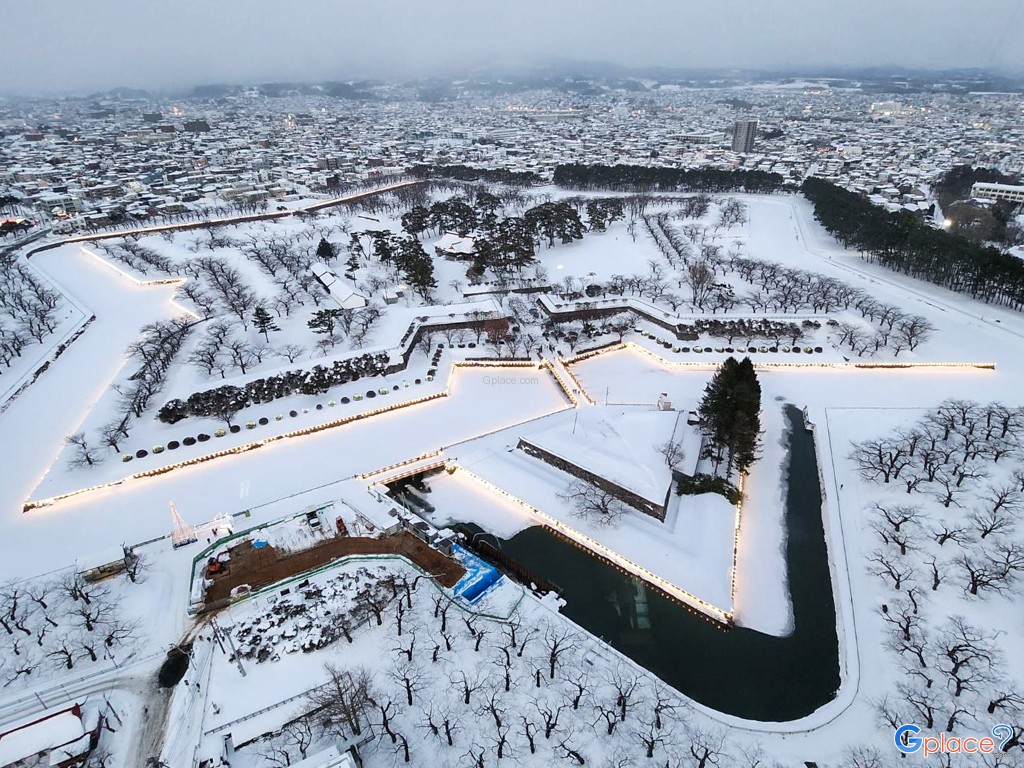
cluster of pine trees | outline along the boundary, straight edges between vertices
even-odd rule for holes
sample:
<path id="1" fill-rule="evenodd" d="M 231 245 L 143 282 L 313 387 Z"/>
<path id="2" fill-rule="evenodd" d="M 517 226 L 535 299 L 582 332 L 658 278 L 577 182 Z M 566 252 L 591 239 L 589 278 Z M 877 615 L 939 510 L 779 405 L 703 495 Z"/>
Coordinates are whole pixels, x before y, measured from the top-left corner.
<path id="1" fill-rule="evenodd" d="M 698 192 L 718 192 L 741 191 L 753 193 L 775 193 L 785 188 L 785 178 L 779 174 L 756 170 L 704 168 L 689 169 L 624 165 L 600 165 L 564 164 L 556 167 L 553 177 L 554 184 L 565 187 L 585 189 L 590 188 L 611 189 L 631 191 L 671 191 L 686 190 Z"/>
<path id="2" fill-rule="evenodd" d="M 891 213 L 852 192 L 811 176 L 803 182 L 802 191 L 814 206 L 816 219 L 845 246 L 853 247 L 865 253 L 867 258 L 893 270 L 993 303 L 1020 309 L 1024 306 L 1024 262 L 994 247 L 973 243 L 962 236 L 934 228 L 908 211 Z"/>
<path id="3" fill-rule="evenodd" d="M 234 413 L 253 404 L 265 403 L 297 393 L 316 395 L 323 393 L 334 386 L 358 380 L 362 377 L 382 375 L 387 368 L 389 360 L 387 353 L 377 352 L 341 360 L 336 360 L 328 367 L 317 365 L 309 370 L 293 370 L 248 382 L 242 386 L 227 385 L 194 393 L 186 400 L 174 399 L 165 404 L 156 417 L 163 423 L 173 424 L 190 416 L 206 417 L 212 416 L 230 423 Z"/>
<path id="4" fill-rule="evenodd" d="M 744 474 L 755 460 L 761 430 L 760 421 L 761 389 L 751 361 L 746 357 L 740 362 L 730 355 L 719 369 L 707 386 L 698 410 L 702 422 L 705 439 L 702 456 L 713 461 L 716 473 L 724 462 L 727 477 L 735 469 Z"/>
<path id="5" fill-rule="evenodd" d="M 410 170 L 411 175 L 424 179 L 449 179 L 459 181 L 482 181 L 524 186 L 539 183 L 542 179 L 533 171 L 515 171 L 507 169 L 487 169 L 475 168 L 463 165 L 437 165 L 419 164 L 413 166 Z"/>

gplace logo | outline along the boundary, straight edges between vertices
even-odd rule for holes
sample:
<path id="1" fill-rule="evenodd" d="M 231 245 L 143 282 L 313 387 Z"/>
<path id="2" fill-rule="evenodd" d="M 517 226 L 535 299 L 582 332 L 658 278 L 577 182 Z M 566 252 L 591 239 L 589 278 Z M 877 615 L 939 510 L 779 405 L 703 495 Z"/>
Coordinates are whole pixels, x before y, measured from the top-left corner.
<path id="1" fill-rule="evenodd" d="M 935 736 L 919 737 L 922 729 L 915 724 L 905 724 L 896 729 L 894 736 L 894 744 L 899 751 L 905 754 L 913 754 L 921 751 L 925 758 L 937 753 L 956 754 L 962 753 L 966 754 L 991 753 L 1002 750 L 1013 734 L 1013 728 L 1007 724 L 997 724 L 991 728 L 992 737 L 964 737 L 950 736 L 945 733 Z"/>

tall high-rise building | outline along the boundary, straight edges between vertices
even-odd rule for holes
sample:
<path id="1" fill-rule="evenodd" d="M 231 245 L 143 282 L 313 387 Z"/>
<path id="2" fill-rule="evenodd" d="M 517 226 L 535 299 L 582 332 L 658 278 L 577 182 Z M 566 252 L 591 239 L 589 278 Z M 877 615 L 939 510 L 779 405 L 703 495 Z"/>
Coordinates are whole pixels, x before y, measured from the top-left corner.
<path id="1" fill-rule="evenodd" d="M 735 152 L 748 153 L 753 150 L 758 124 L 758 120 L 741 120 L 735 122 L 732 143 L 732 150 Z"/>

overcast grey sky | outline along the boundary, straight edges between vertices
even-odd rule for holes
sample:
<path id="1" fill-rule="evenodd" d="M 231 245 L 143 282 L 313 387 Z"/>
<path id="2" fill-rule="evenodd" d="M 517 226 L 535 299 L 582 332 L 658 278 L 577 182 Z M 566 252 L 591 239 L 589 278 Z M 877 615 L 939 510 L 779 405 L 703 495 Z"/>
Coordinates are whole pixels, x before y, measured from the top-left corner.
<path id="1" fill-rule="evenodd" d="M 695 67 L 802 67 L 892 64 L 917 68 L 980 67 L 1024 71 L 1024 0 L 626 0 L 333 0 L 170 0 L 158 3 L 145 0 L 19 0 L 3 4 L 4 33 L 0 37 L 0 91 L 67 91 L 121 86 L 156 87 L 203 83 L 453 74 L 490 63 L 526 63 L 553 56 L 640 65 Z"/>

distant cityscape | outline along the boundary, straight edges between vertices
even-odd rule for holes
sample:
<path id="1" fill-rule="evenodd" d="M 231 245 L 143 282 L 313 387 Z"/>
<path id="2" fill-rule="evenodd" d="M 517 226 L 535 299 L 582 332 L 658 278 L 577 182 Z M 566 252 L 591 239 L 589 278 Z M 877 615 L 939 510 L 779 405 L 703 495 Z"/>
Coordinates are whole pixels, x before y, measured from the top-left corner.
<path id="1" fill-rule="evenodd" d="M 533 173 L 547 181 L 558 164 L 628 164 L 692 168 L 753 169 L 777 173 L 796 185 L 810 175 L 832 181 L 890 208 L 932 213 L 929 184 L 954 165 L 973 165 L 1015 176 L 1024 168 L 1019 94 L 954 91 L 950 88 L 885 94 L 850 82 L 819 79 L 695 88 L 637 80 L 597 80 L 510 86 L 501 82 L 447 83 L 429 86 L 349 84 L 197 88 L 188 97 L 170 98 L 123 90 L 81 98 L 11 100 L 0 108 L 0 189 L 7 213 L 29 217 L 64 234 L 127 220 L 142 221 L 235 205 L 263 207 L 406 175 L 416 165 L 455 165 Z"/>

